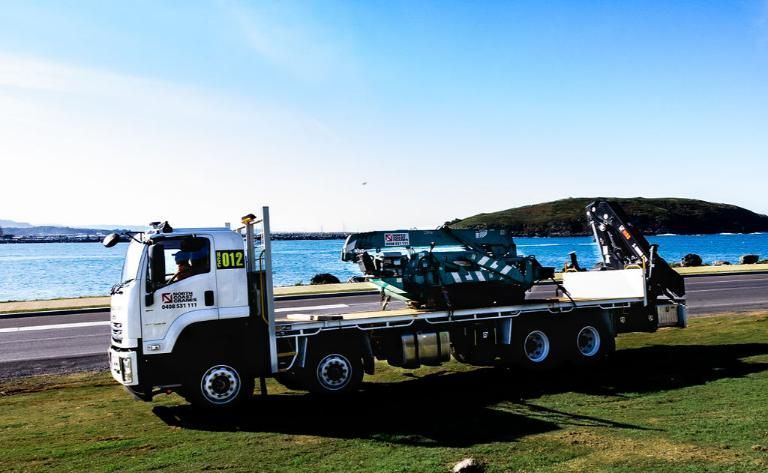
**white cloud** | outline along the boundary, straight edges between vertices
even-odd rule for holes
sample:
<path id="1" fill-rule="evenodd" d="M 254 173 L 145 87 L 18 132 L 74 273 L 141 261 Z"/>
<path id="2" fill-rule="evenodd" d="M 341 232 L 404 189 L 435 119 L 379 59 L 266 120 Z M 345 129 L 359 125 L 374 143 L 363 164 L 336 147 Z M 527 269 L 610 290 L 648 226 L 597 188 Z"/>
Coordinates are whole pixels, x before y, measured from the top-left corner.
<path id="1" fill-rule="evenodd" d="M 13 196 L 13 205 L 2 205 L 0 217 L 40 223 L 50 222 L 76 225 L 109 221 L 131 224 L 158 218 L 173 218 L 181 225 L 220 223 L 256 206 L 270 201 L 285 207 L 300 206 L 305 193 L 321 193 L 330 167 L 324 166 L 341 147 L 334 135 L 317 119 L 271 104 L 221 95 L 181 85 L 15 55 L 0 53 L 0 182 L 4 196 Z M 302 213 L 293 215 L 301 222 Z"/>
<path id="2" fill-rule="evenodd" d="M 225 2 L 224 7 L 230 14 L 251 49 L 263 59 L 273 65 L 283 69 L 298 78 L 308 80 L 326 79 L 351 72 L 353 68 L 352 56 L 341 41 L 333 35 L 318 22 L 313 20 L 311 14 L 305 9 L 307 5 L 300 2 L 263 2 L 246 7 L 236 2 Z"/>

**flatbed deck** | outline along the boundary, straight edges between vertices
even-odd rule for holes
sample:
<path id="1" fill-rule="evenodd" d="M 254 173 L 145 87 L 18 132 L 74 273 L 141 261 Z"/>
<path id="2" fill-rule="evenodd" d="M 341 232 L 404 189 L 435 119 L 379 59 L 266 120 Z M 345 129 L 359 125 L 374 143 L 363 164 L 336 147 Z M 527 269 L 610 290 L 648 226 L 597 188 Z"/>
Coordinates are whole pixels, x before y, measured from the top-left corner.
<path id="1" fill-rule="evenodd" d="M 435 325 L 452 322 L 467 322 L 479 320 L 512 318 L 520 315 L 538 312 L 556 315 L 569 313 L 576 309 L 597 308 L 621 308 L 644 302 L 644 297 L 635 297 L 631 298 L 601 299 L 575 299 L 559 298 L 528 300 L 521 304 L 515 305 L 449 310 L 435 310 L 401 309 L 344 313 L 321 314 L 305 313 L 283 313 L 275 318 L 276 337 L 283 338 L 304 335 L 309 335 L 325 330 L 348 328 L 357 328 L 363 330 L 372 330 L 408 326 L 419 320 Z"/>

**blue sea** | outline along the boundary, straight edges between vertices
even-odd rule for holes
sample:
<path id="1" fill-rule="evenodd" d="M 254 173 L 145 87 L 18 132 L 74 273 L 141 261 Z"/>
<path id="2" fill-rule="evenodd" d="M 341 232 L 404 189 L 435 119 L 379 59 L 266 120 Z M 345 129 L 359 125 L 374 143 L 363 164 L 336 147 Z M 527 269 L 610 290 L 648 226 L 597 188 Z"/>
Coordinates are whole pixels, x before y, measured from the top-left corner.
<path id="1" fill-rule="evenodd" d="M 0 244 L 0 301 L 107 295 L 110 287 L 118 281 L 127 244 L 120 244 L 108 250 L 99 243 L 41 243 L 37 244 Z M 343 240 L 323 240 L 319 241 L 277 241 L 273 243 L 274 281 L 277 286 L 290 286 L 298 284 L 308 284 L 313 275 L 320 273 L 332 273 L 343 282 L 360 273 L 356 265 L 339 261 Z M 706 263 L 721 260 L 737 263 L 740 256 L 746 254 L 757 254 L 768 260 L 768 234 L 691 235 L 690 236 L 662 235 L 647 238 L 653 243 L 659 244 L 660 254 L 670 262 L 678 261 L 687 253 L 698 253 Z M 590 237 L 543 237 L 539 238 L 516 238 L 518 253 L 524 255 L 535 255 L 542 264 L 561 268 L 571 251 L 576 251 L 582 267 L 590 267 L 599 260 L 597 248 Z"/>

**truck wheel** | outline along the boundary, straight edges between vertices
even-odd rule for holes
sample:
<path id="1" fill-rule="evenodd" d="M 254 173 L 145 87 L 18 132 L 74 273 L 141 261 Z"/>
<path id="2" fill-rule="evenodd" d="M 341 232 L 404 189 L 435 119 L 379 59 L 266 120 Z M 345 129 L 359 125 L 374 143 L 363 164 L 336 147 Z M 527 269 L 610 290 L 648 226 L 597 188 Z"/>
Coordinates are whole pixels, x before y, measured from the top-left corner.
<path id="1" fill-rule="evenodd" d="M 297 373 L 301 376 L 305 388 L 315 394 L 334 396 L 355 391 L 360 386 L 363 376 L 362 356 L 353 350 L 326 349 L 321 346 L 313 352 L 311 348 L 305 367 Z"/>
<path id="2" fill-rule="evenodd" d="M 516 342 L 518 354 L 517 359 L 519 364 L 524 368 L 532 370 L 545 370 L 553 368 L 556 363 L 558 344 L 555 340 L 549 327 L 543 324 L 535 325 L 524 324 L 518 332 L 519 334 L 516 338 Z"/>
<path id="3" fill-rule="evenodd" d="M 299 390 L 303 389 L 301 378 L 293 371 L 276 374 L 274 377 L 274 379 L 285 387 L 291 390 Z"/>
<path id="4" fill-rule="evenodd" d="M 451 347 L 451 354 L 458 362 L 466 364 L 470 364 L 470 358 L 464 348 L 460 348 L 455 345 Z"/>
<path id="5" fill-rule="evenodd" d="M 573 353 L 572 359 L 576 364 L 585 365 L 599 362 L 608 354 L 614 350 L 615 344 L 613 339 L 603 325 L 604 324 L 587 321 L 575 325 L 571 331 L 570 352 Z"/>
<path id="6" fill-rule="evenodd" d="M 523 352 L 526 357 L 528 362 L 533 363 L 544 363 L 548 358 L 551 351 L 551 343 L 548 335 L 544 331 L 536 329 L 527 333 L 523 341 Z"/>
<path id="7" fill-rule="evenodd" d="M 231 363 L 208 363 L 201 365 L 185 384 L 185 393 L 188 400 L 197 407 L 213 409 L 225 409 L 240 406 L 248 399 L 252 397 L 254 388 L 254 378 L 246 373 L 235 364 Z"/>

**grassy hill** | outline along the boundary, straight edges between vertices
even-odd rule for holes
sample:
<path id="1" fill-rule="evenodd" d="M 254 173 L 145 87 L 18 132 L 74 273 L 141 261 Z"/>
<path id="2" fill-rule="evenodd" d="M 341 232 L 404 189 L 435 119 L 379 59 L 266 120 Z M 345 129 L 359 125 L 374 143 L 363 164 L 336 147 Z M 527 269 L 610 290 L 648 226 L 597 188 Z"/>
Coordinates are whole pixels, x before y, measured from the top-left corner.
<path id="1" fill-rule="evenodd" d="M 646 234 L 662 234 L 666 233 L 683 234 L 746 233 L 768 231 L 768 217 L 737 206 L 691 199 L 673 198 L 639 198 L 607 198 L 623 208 L 633 224 Z M 524 236 L 562 236 L 589 235 L 585 214 L 585 206 L 597 198 L 571 198 L 521 207 L 490 213 L 484 213 L 452 222 L 450 226 L 454 228 L 471 228 L 481 226 L 493 228 L 506 228 L 515 235 Z"/>

